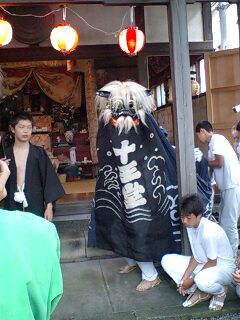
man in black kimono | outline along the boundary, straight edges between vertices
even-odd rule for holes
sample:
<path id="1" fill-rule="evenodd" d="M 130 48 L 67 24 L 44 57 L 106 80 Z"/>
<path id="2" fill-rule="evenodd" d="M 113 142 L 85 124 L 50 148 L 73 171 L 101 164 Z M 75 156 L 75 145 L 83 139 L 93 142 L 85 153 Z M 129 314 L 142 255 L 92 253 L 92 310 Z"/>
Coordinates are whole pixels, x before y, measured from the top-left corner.
<path id="1" fill-rule="evenodd" d="M 44 217 L 51 222 L 53 215 L 53 202 L 55 201 L 64 194 L 64 190 L 45 151 L 42 147 L 31 145 L 30 140 L 32 132 L 33 121 L 32 116 L 25 112 L 21 112 L 14 117 L 10 122 L 11 130 L 15 137 L 15 141 L 13 146 L 5 150 L 6 158 L 10 159 L 9 168 L 11 173 L 6 185 L 7 195 L 5 202 L 5 208 L 9 210 L 25 210 Z"/>

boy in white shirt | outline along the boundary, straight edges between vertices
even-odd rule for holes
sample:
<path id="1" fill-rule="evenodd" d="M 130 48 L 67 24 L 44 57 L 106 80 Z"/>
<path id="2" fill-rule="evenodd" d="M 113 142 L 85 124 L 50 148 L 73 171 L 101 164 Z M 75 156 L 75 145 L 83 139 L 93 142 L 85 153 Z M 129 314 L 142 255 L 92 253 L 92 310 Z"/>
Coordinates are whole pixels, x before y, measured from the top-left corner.
<path id="1" fill-rule="evenodd" d="M 231 282 L 232 278 L 232 273 L 235 268 L 234 256 L 228 239 L 223 229 L 216 223 L 202 217 L 204 210 L 202 202 L 198 195 L 194 194 L 183 198 L 180 207 L 181 218 L 182 222 L 187 229 L 189 239 L 192 252 L 192 256 L 186 256 L 175 254 L 168 254 L 163 257 L 161 263 L 163 268 L 175 282 L 177 284 L 179 293 L 184 296 L 191 293 L 183 304 L 184 307 L 191 307 L 197 303 L 211 299 L 209 306 L 210 310 L 218 311 L 222 309 L 226 297 L 227 287 Z"/>
<path id="2" fill-rule="evenodd" d="M 240 164 L 235 152 L 227 139 L 222 135 L 213 133 L 213 129 L 211 123 L 207 121 L 200 121 L 196 127 L 196 133 L 200 141 L 208 145 L 208 166 L 213 169 L 216 182 L 221 194 L 221 200 L 219 214 L 219 223 L 226 233 L 228 237 L 235 256 L 237 253 L 239 237 L 238 236 L 237 224 L 240 213 Z"/>

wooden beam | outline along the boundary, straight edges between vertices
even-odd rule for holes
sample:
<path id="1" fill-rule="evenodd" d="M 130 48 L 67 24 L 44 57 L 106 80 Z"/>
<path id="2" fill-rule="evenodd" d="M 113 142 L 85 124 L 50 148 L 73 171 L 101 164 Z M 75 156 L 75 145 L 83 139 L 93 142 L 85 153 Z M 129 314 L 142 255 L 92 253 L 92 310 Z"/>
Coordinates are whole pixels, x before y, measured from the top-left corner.
<path id="1" fill-rule="evenodd" d="M 8 48 L 4 47 L 0 48 L 0 62 L 27 61 L 59 60 L 76 59 L 109 59 L 118 58 L 129 60 L 137 60 L 137 57 L 128 57 L 120 50 L 118 45 L 84 45 L 78 47 L 75 51 L 68 55 L 64 55 L 50 47 L 45 47 L 31 46 L 19 48 Z M 147 43 L 144 48 L 142 52 L 143 56 L 160 55 L 169 55 L 169 43 Z M 189 44 L 191 54 L 203 53 L 208 51 L 212 51 L 212 42 L 193 42 Z"/>
<path id="2" fill-rule="evenodd" d="M 169 55 L 170 50 L 169 47 L 169 43 L 164 43 L 147 43 L 143 51 L 147 54 L 150 55 L 150 53 L 153 55 Z M 210 51 L 213 51 L 213 41 L 207 41 L 199 42 L 195 41 L 197 42 L 189 42 L 189 50 L 191 54 L 199 54 Z"/>
<path id="3" fill-rule="evenodd" d="M 179 0 L 170 0 L 170 4 L 168 7 L 168 17 L 170 46 L 170 53 L 171 73 L 173 89 L 173 103 L 174 129 L 176 148 L 177 163 L 178 183 L 178 191 L 180 199 L 184 195 L 197 192 L 196 174 L 194 154 L 194 140 L 193 121 L 192 102 L 190 80 L 190 66 L 188 40 L 187 17 L 187 9 L 185 1 Z M 182 229 L 182 250 L 184 254 L 190 254 L 190 247 L 185 228 Z"/>
<path id="4" fill-rule="evenodd" d="M 145 5 L 143 6 L 151 5 L 166 5 L 170 3 L 170 0 L 130 0 L 132 1 L 126 0 L 40 0 L 12 0 L 4 1 L 4 0 L 0 2 L 1 6 L 23 6 L 38 5 L 47 4 L 52 5 L 50 4 L 56 5 L 79 4 L 99 4 L 117 6 Z M 186 0 L 187 5 L 188 4 L 192 4 L 198 2 L 205 3 L 209 3 L 212 1 L 206 0 Z M 240 1 L 238 0 L 228 0 L 229 3 L 237 3 Z M 218 2 L 226 2 L 226 0 L 218 0 Z"/>
<path id="5" fill-rule="evenodd" d="M 145 23 L 144 10 L 144 6 L 140 5 L 142 6 L 136 6 L 135 9 L 135 19 L 136 25 L 139 29 L 145 33 Z"/>
<path id="6" fill-rule="evenodd" d="M 138 53 L 137 60 L 137 66 L 138 82 L 145 87 L 148 87 L 149 86 L 148 75 L 147 56 L 145 52 L 146 48 L 145 50 Z M 135 17 L 136 27 L 137 25 L 139 29 L 145 33 L 145 23 L 144 10 L 144 6 L 136 6 L 135 9 Z"/>
<path id="7" fill-rule="evenodd" d="M 26 5 L 24 6 L 36 5 L 49 4 L 49 5 L 53 4 L 55 5 L 82 4 L 99 4 L 115 6 L 120 6 L 147 5 L 165 5 L 169 3 L 169 0 L 131 0 L 133 1 L 125 0 L 40 0 L 42 1 L 36 0 L 9 0 L 7 1 L 1 1 L 1 6 L 21 6 Z"/>
<path id="8" fill-rule="evenodd" d="M 202 12 L 203 26 L 203 30 L 204 40 L 213 40 L 212 27 L 212 18 L 211 7 L 211 3 L 209 2 L 204 2 L 206 3 L 202 3 Z"/>
<path id="9" fill-rule="evenodd" d="M 197 2 L 206 3 L 210 3 L 213 1 L 205 0 L 186 0 L 187 5 L 188 4 L 192 4 Z M 237 3 L 240 1 L 238 0 L 227 0 L 229 1 L 223 0 L 218 0 L 215 2 L 224 2 L 233 3 Z"/>

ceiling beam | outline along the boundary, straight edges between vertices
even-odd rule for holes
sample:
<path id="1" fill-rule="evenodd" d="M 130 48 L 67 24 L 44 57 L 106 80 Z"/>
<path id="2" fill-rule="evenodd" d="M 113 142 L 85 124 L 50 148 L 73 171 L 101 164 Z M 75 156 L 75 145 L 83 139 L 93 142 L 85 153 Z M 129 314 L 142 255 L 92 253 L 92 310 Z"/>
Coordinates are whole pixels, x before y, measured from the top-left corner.
<path id="1" fill-rule="evenodd" d="M 99 4 L 115 6 L 119 6 L 144 5 L 144 6 L 151 5 L 166 5 L 170 3 L 170 0 L 115 0 L 40 0 L 42 1 L 36 0 L 10 0 L 6 1 L 2 0 L 0 3 L 1 6 L 26 6 L 35 5 L 52 4 L 56 5 L 79 4 Z M 207 3 L 212 1 L 206 0 L 186 0 L 187 5 L 188 4 L 192 4 L 198 2 Z M 239 3 L 239 0 L 228 0 L 229 3 Z M 224 0 L 218 0 L 218 2 L 227 2 Z"/>
<path id="2" fill-rule="evenodd" d="M 4 48 L 4 47 L 0 49 L 0 62 L 29 61 L 59 60 L 76 59 L 113 59 L 117 57 L 125 58 L 130 60 L 137 59 L 137 57 L 128 57 L 122 52 L 117 44 L 115 45 L 87 45 L 79 46 L 76 50 L 66 56 L 50 47 L 46 47 L 30 46 L 22 48 Z M 169 56 L 169 43 L 147 43 L 142 51 L 145 57 L 150 56 L 158 55 L 159 56 Z M 191 54 L 199 54 L 209 51 L 213 51 L 213 46 L 212 41 L 207 41 L 203 42 L 189 42 L 189 49 Z"/>

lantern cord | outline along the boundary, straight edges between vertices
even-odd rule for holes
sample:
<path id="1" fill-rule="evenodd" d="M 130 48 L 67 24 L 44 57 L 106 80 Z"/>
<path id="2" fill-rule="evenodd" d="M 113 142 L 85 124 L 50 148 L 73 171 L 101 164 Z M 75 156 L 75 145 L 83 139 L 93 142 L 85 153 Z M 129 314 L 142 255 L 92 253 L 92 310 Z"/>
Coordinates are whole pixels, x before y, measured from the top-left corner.
<path id="1" fill-rule="evenodd" d="M 81 16 L 76 12 L 70 8 L 66 8 L 73 13 L 89 26 L 89 27 L 93 29 L 101 32 L 105 34 L 106 35 L 115 35 L 117 34 L 122 30 L 125 19 L 128 13 L 128 9 L 125 13 L 122 19 L 121 25 L 119 29 L 117 31 L 113 32 L 107 32 L 91 25 Z"/>
<path id="2" fill-rule="evenodd" d="M 65 22 L 66 16 L 66 9 L 70 11 L 83 21 L 86 25 L 87 24 L 90 28 L 103 33 L 106 35 L 110 36 L 111 35 L 115 35 L 115 36 L 122 31 L 124 24 L 124 22 L 129 11 L 129 9 L 126 11 L 122 19 L 120 28 L 116 31 L 112 32 L 108 32 L 101 29 L 93 26 L 90 24 L 81 16 L 75 11 L 72 9 L 68 7 L 63 7 L 63 19 Z M 44 18 L 56 12 L 58 12 L 62 10 L 62 8 L 56 9 L 51 11 L 46 14 L 42 15 L 26 14 L 16 14 L 12 13 L 3 7 L 0 6 L 1 9 L 8 14 L 12 16 L 23 17 L 29 17 Z M 64 12 L 65 9 L 65 14 Z M 65 20 L 64 18 L 65 16 Z"/>
<path id="3" fill-rule="evenodd" d="M 66 6 L 64 6 L 63 9 L 63 21 L 66 21 Z"/>
<path id="4" fill-rule="evenodd" d="M 130 8 L 130 25 L 133 26 L 134 24 L 134 8 L 132 5 Z"/>
<path id="5" fill-rule="evenodd" d="M 44 18 L 56 12 L 58 12 L 62 10 L 61 8 L 57 9 L 55 9 L 43 15 L 26 14 L 16 14 L 12 13 L 3 7 L 0 7 L 3 11 L 12 16 L 23 17 L 29 17 Z"/>

